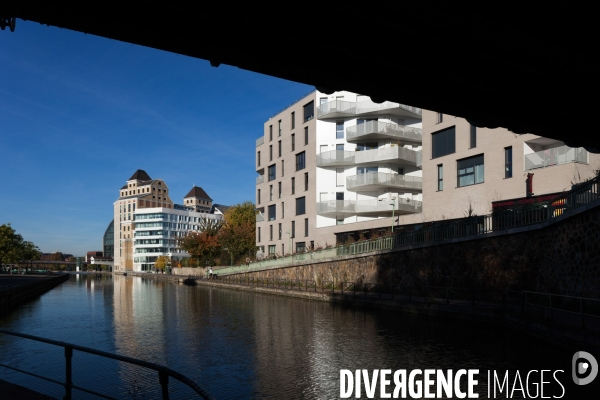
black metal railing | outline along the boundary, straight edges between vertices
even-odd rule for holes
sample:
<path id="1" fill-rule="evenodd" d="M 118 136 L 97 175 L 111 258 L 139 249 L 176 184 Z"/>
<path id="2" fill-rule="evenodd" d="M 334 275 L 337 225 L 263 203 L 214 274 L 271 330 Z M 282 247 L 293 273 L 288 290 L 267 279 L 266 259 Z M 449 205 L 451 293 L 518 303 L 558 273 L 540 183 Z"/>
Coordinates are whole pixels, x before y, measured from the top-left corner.
<path id="1" fill-rule="evenodd" d="M 187 386 L 204 399 L 214 399 L 211 395 L 196 383 L 183 375 L 167 367 L 160 365 L 128 357 L 97 350 L 68 343 L 11 331 L 0 329 L 0 333 L 12 336 L 23 338 L 64 348 L 65 362 L 66 367 L 65 374 L 65 381 L 63 382 L 47 377 L 11 366 L 0 363 L 0 366 L 15 371 L 63 386 L 65 390 L 64 399 L 68 400 L 72 398 L 72 390 L 74 389 L 103 398 L 112 399 L 113 397 L 74 384 L 72 373 L 72 363 L 74 350 L 106 358 L 123 362 L 158 372 L 157 378 L 161 388 L 162 399 L 169 399 L 169 377 L 173 378 Z"/>

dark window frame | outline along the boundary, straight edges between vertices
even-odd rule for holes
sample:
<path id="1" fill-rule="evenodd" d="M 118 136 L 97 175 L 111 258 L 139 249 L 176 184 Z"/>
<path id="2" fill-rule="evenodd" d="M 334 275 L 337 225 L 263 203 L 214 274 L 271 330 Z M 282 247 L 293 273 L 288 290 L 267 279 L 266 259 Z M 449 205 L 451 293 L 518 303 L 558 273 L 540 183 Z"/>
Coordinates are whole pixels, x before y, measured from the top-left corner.
<path id="1" fill-rule="evenodd" d="M 485 183 L 485 164 L 484 153 L 473 156 L 461 159 L 456 161 L 457 165 L 457 188 L 471 186 L 479 184 Z M 467 183 L 461 185 L 461 178 L 466 178 L 472 176 L 473 183 Z M 477 181 L 477 166 L 482 166 L 481 173 L 481 181 Z M 469 168 L 472 168 L 472 171 L 469 171 Z M 478 161 L 482 161 L 479 164 Z"/>
<path id="2" fill-rule="evenodd" d="M 434 159 L 442 157 L 447 155 L 456 153 L 456 127 L 452 126 L 438 131 L 431 134 L 431 158 Z"/>
<path id="3" fill-rule="evenodd" d="M 511 146 L 504 148 L 505 154 L 505 179 L 511 178 L 513 177 L 512 164 L 512 146 Z"/>
<path id="4" fill-rule="evenodd" d="M 298 171 L 302 170 L 306 168 L 306 152 L 304 151 L 301 152 L 296 154 L 296 171 Z"/>
<path id="5" fill-rule="evenodd" d="M 296 216 L 303 215 L 307 214 L 306 213 L 306 198 L 307 197 L 304 196 L 296 198 Z"/>

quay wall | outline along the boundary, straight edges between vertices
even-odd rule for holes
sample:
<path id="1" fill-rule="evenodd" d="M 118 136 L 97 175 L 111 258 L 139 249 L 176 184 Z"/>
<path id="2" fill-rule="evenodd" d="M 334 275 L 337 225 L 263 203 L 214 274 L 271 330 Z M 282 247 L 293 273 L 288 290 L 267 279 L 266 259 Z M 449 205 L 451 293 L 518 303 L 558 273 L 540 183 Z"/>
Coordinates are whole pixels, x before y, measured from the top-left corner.
<path id="1" fill-rule="evenodd" d="M 540 229 L 521 228 L 506 234 L 468 240 L 458 240 L 450 243 L 368 253 L 360 256 L 350 256 L 334 260 L 306 262 L 301 264 L 242 274 L 247 277 L 260 279 L 269 278 L 280 279 L 389 284 L 398 284 L 416 287 L 431 286 L 445 286 L 487 289 L 524 290 L 597 298 L 600 292 L 600 207 L 595 207 Z"/>
<path id="2" fill-rule="evenodd" d="M 65 281 L 69 279 L 69 274 L 60 274 L 53 276 L 26 276 L 0 275 L 0 315 L 4 315 L 9 313 L 22 304 L 41 295 Z"/>

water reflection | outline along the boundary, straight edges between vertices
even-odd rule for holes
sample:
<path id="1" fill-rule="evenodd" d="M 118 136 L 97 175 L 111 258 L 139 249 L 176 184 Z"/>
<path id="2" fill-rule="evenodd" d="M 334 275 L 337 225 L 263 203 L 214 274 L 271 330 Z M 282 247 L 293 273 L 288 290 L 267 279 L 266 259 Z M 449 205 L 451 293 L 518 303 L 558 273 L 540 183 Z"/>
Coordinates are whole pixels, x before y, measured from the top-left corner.
<path id="1" fill-rule="evenodd" d="M 514 337 L 501 330 L 484 328 L 476 325 L 384 311 L 358 309 L 324 303 L 199 286 L 186 286 L 163 280 L 107 275 L 73 275 L 69 281 L 1 320 L 0 327 L 82 345 L 167 365 L 195 380 L 218 398 L 337 398 L 339 394 L 339 369 L 439 369 L 477 368 L 481 370 L 480 393 L 485 394 L 485 369 L 516 370 L 569 368 L 570 356 L 531 340 Z M 115 396 L 126 398 L 136 386 L 148 399 L 157 395 L 156 376 L 119 363 L 111 363 L 89 357 L 80 357 L 75 364 L 75 381 L 101 389 L 110 389 Z M 62 357 L 54 350 L 42 350 L 35 344 L 0 337 L 0 362 L 16 362 L 39 373 L 51 371 L 53 379 L 62 379 Z M 2 377 L 58 397 L 62 396 L 61 389 L 8 372 Z"/>

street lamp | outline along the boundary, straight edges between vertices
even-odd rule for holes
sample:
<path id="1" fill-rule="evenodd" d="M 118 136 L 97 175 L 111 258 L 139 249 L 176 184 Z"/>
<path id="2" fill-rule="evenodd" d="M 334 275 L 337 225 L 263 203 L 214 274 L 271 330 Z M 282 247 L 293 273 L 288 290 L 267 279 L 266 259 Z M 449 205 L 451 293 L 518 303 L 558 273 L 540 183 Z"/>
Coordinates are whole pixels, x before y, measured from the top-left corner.
<path id="1" fill-rule="evenodd" d="M 393 202 L 389 204 L 393 206 L 392 209 L 392 220 L 391 231 L 393 234 L 395 221 L 394 218 L 394 214 L 396 201 L 396 197 L 391 197 L 389 200 Z M 379 201 L 383 201 L 385 199 L 379 199 Z"/>

